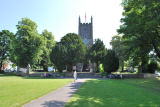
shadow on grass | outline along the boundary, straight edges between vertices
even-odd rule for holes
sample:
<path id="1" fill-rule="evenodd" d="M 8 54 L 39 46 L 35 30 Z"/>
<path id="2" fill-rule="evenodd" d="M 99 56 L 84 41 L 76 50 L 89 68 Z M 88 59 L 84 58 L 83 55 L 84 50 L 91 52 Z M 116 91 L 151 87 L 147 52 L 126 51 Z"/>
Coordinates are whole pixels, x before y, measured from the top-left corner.
<path id="1" fill-rule="evenodd" d="M 39 77 L 35 77 L 23 76 L 25 77 L 20 76 L 21 78 L 26 79 L 74 79 L 72 78 L 49 78 Z"/>
<path id="2" fill-rule="evenodd" d="M 140 89 L 142 88 L 134 86 L 133 87 L 132 82 L 130 86 L 127 82 L 127 84 L 125 84 L 125 80 L 88 80 L 87 82 L 83 84 L 83 85 L 76 93 L 73 98 L 66 106 L 67 107 L 108 107 L 136 107 L 152 106 L 159 107 L 160 105 L 159 101 L 160 97 L 160 94 L 158 95 L 153 94 L 153 97 L 151 93 L 153 92 L 148 93 L 146 92 L 149 92 L 144 89 Z M 133 79 L 132 79 L 133 81 L 135 80 Z M 142 80 L 143 82 L 143 79 Z"/>
<path id="3" fill-rule="evenodd" d="M 16 73 L 0 73 L 0 77 L 11 76 L 16 76 Z"/>
<path id="4" fill-rule="evenodd" d="M 2 73 L 1 75 L 0 73 L 0 77 L 18 77 L 24 79 L 74 79 L 72 78 L 50 78 L 38 77 L 24 76 L 18 76 L 14 73 Z"/>

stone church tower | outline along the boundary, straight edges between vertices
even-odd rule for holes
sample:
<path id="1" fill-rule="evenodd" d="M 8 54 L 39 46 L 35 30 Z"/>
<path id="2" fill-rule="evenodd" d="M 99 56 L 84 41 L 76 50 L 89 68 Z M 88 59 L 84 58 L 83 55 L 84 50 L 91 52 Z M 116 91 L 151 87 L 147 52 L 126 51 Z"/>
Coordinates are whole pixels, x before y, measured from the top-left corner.
<path id="1" fill-rule="evenodd" d="M 80 35 L 86 46 L 90 46 L 93 45 L 93 19 L 91 15 L 91 22 L 90 23 L 86 23 L 85 21 L 85 23 L 81 23 L 81 20 L 79 15 L 79 21 L 78 34 Z M 85 17 L 86 19 L 86 16 Z"/>

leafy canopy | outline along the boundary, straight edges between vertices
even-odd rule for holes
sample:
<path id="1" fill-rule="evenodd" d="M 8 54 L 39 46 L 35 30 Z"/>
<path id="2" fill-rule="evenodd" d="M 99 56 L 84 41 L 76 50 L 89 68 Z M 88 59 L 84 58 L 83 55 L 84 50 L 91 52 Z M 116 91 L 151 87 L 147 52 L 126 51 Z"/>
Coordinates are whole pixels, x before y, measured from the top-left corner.
<path id="1" fill-rule="evenodd" d="M 9 58 L 10 47 L 10 43 L 12 38 L 14 34 L 10 32 L 7 30 L 2 30 L 0 33 L 0 70 L 1 70 L 3 62 Z"/>
<path id="2" fill-rule="evenodd" d="M 12 56 L 11 61 L 15 63 L 16 63 L 16 65 L 21 67 L 25 67 L 29 64 L 32 64 L 30 65 L 37 63 L 40 58 L 40 54 L 41 55 L 43 51 L 42 52 L 42 47 L 44 43 L 44 42 L 41 36 L 38 34 L 37 29 L 37 24 L 31 20 L 27 18 L 22 18 L 22 20 L 18 22 L 17 26 L 16 24 L 17 30 L 17 32 L 12 42 L 11 47 L 12 49 L 11 54 Z"/>

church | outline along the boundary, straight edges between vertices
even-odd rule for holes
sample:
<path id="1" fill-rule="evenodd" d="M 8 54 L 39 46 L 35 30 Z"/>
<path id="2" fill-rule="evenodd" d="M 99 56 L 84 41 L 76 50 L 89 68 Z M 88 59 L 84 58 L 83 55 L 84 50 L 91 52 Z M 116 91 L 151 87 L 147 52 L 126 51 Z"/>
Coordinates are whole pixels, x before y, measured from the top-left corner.
<path id="1" fill-rule="evenodd" d="M 79 15 L 79 22 L 78 29 L 78 33 L 81 37 L 85 44 L 85 46 L 89 46 L 88 47 L 93 45 L 93 19 L 91 15 L 91 22 L 90 23 L 86 23 L 86 15 L 85 18 L 85 23 L 81 23 L 81 19 Z"/>
<path id="2" fill-rule="evenodd" d="M 93 45 L 93 19 L 91 15 L 91 20 L 88 24 L 86 21 L 86 15 L 85 18 L 85 23 L 81 23 L 81 19 L 79 15 L 79 22 L 78 29 L 78 33 L 81 37 L 85 45 L 85 46 L 89 47 Z M 82 72 L 84 65 L 83 63 L 80 63 L 76 64 L 76 67 L 77 71 L 81 71 Z M 93 64 L 92 63 L 88 63 L 90 64 L 84 67 L 87 68 L 85 67 L 89 68 L 87 67 L 92 68 L 93 68 Z"/>

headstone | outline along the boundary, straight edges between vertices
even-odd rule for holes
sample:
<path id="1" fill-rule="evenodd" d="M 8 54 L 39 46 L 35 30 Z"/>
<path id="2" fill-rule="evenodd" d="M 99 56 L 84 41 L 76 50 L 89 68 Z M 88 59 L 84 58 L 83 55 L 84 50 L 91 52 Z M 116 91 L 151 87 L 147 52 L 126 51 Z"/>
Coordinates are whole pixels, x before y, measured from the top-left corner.
<path id="1" fill-rule="evenodd" d="M 76 70 L 76 66 L 73 66 L 72 69 L 75 70 Z"/>

